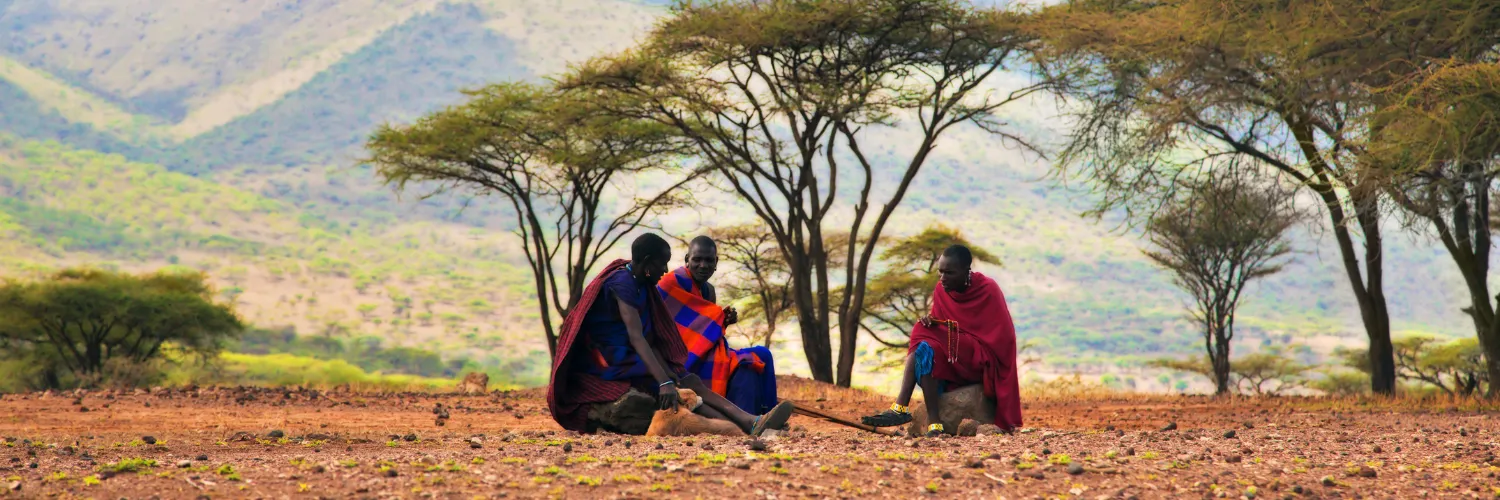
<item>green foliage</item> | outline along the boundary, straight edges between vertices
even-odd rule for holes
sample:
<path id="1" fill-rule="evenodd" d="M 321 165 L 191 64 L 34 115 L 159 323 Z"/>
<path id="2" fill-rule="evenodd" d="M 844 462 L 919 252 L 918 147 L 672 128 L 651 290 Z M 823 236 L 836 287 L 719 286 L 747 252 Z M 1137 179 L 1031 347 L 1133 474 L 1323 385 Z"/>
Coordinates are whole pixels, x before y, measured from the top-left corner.
<path id="1" fill-rule="evenodd" d="M 1471 337 L 1446 341 L 1424 334 L 1407 334 L 1392 340 L 1398 380 L 1431 386 L 1449 395 L 1468 395 L 1484 389 L 1490 383 L 1485 364 L 1484 354 L 1477 339 Z M 1368 350 L 1364 349 L 1339 348 L 1335 352 L 1335 356 L 1342 360 L 1344 365 L 1368 376 L 1369 370 Z"/>
<path id="2" fill-rule="evenodd" d="M 216 365 L 200 368 L 191 367 L 167 375 L 170 382 L 181 384 L 191 383 L 208 384 L 236 384 L 274 386 L 305 386 L 329 388 L 346 384 L 354 387 L 375 390 L 423 390 L 451 388 L 456 382 L 451 378 L 437 379 L 411 375 L 371 373 L 342 360 L 327 361 L 286 354 L 252 355 L 226 352 L 221 354 Z"/>
<path id="3" fill-rule="evenodd" d="M 1303 376 L 1312 368 L 1297 359 L 1282 346 L 1264 347 L 1259 351 L 1244 355 L 1230 361 L 1230 379 L 1233 389 L 1243 394 L 1276 395 L 1306 385 L 1309 381 Z M 1216 380 L 1213 367 L 1206 355 L 1200 354 L 1186 359 L 1155 359 L 1146 362 L 1147 366 L 1200 375 L 1213 384 Z"/>
<path id="4" fill-rule="evenodd" d="M 159 273 L 136 275 L 89 269 L 60 271 L 49 279 L 31 282 L 13 280 L 0 287 L 0 346 L 7 348 L 9 355 L 31 360 L 44 368 L 43 385 L 57 387 L 65 371 L 84 384 L 103 382 L 107 363 L 119 358 L 132 363 L 148 363 L 162 356 L 164 344 L 194 354 L 211 356 L 244 327 L 230 308 L 213 302 L 213 293 L 202 274 Z"/>

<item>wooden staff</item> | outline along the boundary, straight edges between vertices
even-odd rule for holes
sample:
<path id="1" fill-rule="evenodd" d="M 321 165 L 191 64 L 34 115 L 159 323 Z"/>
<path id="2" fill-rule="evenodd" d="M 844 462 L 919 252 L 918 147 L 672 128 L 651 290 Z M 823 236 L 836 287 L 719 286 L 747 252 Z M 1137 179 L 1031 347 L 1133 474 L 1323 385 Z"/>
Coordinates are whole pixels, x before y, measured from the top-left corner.
<path id="1" fill-rule="evenodd" d="M 795 406 L 795 413 L 806 416 L 823 420 L 861 430 L 878 434 L 889 436 L 894 434 L 875 427 L 845 419 L 837 416 L 825 413 L 800 406 Z"/>

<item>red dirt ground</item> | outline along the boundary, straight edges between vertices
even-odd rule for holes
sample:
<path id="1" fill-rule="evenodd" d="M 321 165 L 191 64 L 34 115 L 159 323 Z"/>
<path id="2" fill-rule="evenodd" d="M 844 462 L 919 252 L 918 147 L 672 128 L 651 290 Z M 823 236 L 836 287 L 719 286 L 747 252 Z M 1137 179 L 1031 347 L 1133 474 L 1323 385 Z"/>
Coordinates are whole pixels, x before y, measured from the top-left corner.
<path id="1" fill-rule="evenodd" d="M 0 495 L 11 498 L 62 497 L 121 498 L 273 498 L 676 497 L 691 498 L 910 497 L 924 495 L 967 498 L 1348 498 L 1495 497 L 1500 488 L 1494 452 L 1500 432 L 1493 408 L 1399 401 L 1300 399 L 1213 399 L 1194 397 L 1136 397 L 1028 400 L 1025 431 L 1016 435 L 917 439 L 877 435 L 795 416 L 793 432 L 756 444 L 745 438 L 652 438 L 612 435 L 577 436 L 562 431 L 549 419 L 539 390 L 472 396 L 421 394 L 360 394 L 254 389 L 192 390 L 5 395 L 0 402 Z M 782 392 L 803 405 L 852 416 L 885 406 L 881 397 L 789 380 Z M 110 475 L 100 471 L 129 459 L 153 459 L 156 465 Z M 437 403 L 449 407 L 451 418 L 438 427 L 432 409 Z"/>

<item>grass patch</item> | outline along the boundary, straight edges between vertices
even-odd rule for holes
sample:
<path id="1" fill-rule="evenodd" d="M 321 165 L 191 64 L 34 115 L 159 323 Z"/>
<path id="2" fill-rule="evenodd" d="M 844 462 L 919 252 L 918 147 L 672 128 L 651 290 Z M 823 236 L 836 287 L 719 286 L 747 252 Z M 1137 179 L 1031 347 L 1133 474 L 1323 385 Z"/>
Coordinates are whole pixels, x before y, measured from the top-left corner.
<path id="1" fill-rule="evenodd" d="M 119 461 L 107 464 L 101 469 L 119 473 L 132 472 L 136 472 L 158 466 L 158 462 L 154 459 L 138 458 L 126 458 Z"/>

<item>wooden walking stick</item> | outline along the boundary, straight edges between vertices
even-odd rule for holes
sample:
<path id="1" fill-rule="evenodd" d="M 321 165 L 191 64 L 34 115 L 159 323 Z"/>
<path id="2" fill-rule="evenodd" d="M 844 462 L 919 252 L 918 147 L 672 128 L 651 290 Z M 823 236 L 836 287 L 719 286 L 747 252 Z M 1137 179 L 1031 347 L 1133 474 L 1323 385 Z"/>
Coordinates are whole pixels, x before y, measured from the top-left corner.
<path id="1" fill-rule="evenodd" d="M 823 420 L 861 430 L 878 434 L 889 436 L 894 434 L 875 427 L 861 423 L 856 422 L 830 414 L 796 405 L 794 413 Z"/>

